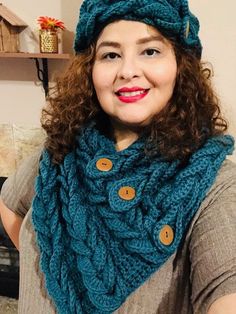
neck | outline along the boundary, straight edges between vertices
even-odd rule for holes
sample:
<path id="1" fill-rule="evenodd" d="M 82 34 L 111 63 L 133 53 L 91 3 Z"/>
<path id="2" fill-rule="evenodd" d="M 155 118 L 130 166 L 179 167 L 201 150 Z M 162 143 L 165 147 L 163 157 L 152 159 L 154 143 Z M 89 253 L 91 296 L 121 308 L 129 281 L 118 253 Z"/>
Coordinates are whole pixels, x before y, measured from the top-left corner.
<path id="1" fill-rule="evenodd" d="M 139 135 L 138 131 L 125 126 L 113 121 L 112 120 L 111 125 L 112 123 L 113 133 L 116 143 L 116 150 L 119 151 L 126 149 L 128 147 L 138 139 Z"/>

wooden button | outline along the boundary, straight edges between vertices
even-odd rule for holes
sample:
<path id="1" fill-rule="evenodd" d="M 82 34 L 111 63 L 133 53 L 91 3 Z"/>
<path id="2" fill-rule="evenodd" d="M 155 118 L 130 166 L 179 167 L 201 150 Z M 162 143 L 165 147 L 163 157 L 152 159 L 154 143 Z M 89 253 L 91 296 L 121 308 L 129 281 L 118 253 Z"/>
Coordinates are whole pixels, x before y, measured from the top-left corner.
<path id="1" fill-rule="evenodd" d="M 118 194 L 120 197 L 121 198 L 125 200 L 130 200 L 134 199 L 136 194 L 135 189 L 129 186 L 124 186 L 119 189 Z"/>
<path id="2" fill-rule="evenodd" d="M 106 158 L 102 158 L 100 159 L 96 162 L 96 166 L 98 170 L 103 171 L 110 171 L 112 169 L 113 165 L 112 161 Z"/>
<path id="3" fill-rule="evenodd" d="M 161 243 L 167 246 L 171 244 L 173 242 L 174 236 L 174 232 L 172 228 L 168 225 L 164 225 L 159 234 L 159 238 Z"/>

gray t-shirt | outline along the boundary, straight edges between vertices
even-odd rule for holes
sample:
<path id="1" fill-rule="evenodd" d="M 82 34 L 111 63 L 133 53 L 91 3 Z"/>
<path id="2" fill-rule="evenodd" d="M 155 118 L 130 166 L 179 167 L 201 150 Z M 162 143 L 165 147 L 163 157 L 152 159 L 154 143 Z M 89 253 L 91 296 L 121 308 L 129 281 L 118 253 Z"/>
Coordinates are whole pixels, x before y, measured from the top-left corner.
<path id="1" fill-rule="evenodd" d="M 195 215 L 189 228 L 183 244 L 156 273 L 151 276 L 145 283 L 129 296 L 122 306 L 114 313 L 119 314 L 189 314 L 193 313 L 205 314 L 213 302 L 219 297 L 236 292 L 236 165 L 227 159 L 221 168 L 214 184 Z M 31 221 L 31 204 L 34 193 L 34 181 L 38 171 L 38 164 L 40 153 L 36 153 L 23 163 L 15 174 L 8 178 L 2 189 L 1 197 L 6 206 L 16 213 L 25 218 L 20 231 L 20 285 L 19 314 L 40 314 L 44 313 L 51 314 L 56 313 L 54 305 L 48 296 L 44 284 L 44 278 L 39 268 L 39 256 Z"/>

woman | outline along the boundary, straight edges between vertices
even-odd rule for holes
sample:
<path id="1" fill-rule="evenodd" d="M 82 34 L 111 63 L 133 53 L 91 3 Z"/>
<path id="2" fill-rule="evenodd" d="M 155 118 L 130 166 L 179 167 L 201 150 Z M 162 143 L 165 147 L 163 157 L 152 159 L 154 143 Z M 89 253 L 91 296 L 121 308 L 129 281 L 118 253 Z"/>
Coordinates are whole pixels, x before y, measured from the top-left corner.
<path id="1" fill-rule="evenodd" d="M 82 5 L 76 33 L 75 46 L 76 55 L 70 67 L 63 77 L 57 81 L 55 92 L 49 99 L 49 107 L 44 110 L 42 124 L 47 133 L 47 137 L 44 150 L 32 157 L 5 183 L 2 194 L 1 216 L 7 230 L 17 247 L 20 227 L 21 278 L 19 313 L 182 313 L 233 313 L 236 305 L 236 249 L 235 236 L 236 166 L 225 158 L 233 152 L 233 138 L 224 134 L 228 126 L 220 114 L 219 103 L 211 87 L 209 70 L 205 69 L 200 60 L 202 47 L 198 35 L 199 24 L 197 19 L 189 10 L 187 1 L 141 1 L 97 1 L 85 0 Z"/>

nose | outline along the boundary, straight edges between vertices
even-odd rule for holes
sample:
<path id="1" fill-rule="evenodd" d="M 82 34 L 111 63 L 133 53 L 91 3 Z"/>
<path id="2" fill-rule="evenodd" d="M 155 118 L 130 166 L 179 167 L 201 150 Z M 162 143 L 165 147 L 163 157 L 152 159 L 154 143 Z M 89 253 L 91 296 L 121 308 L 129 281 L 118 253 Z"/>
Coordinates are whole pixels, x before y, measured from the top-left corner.
<path id="1" fill-rule="evenodd" d="M 118 77 L 121 79 L 129 80 L 140 76 L 141 74 L 141 70 L 138 64 L 138 63 L 133 56 L 128 56 L 130 57 L 123 58 L 121 61 L 120 66 L 118 72 Z"/>

